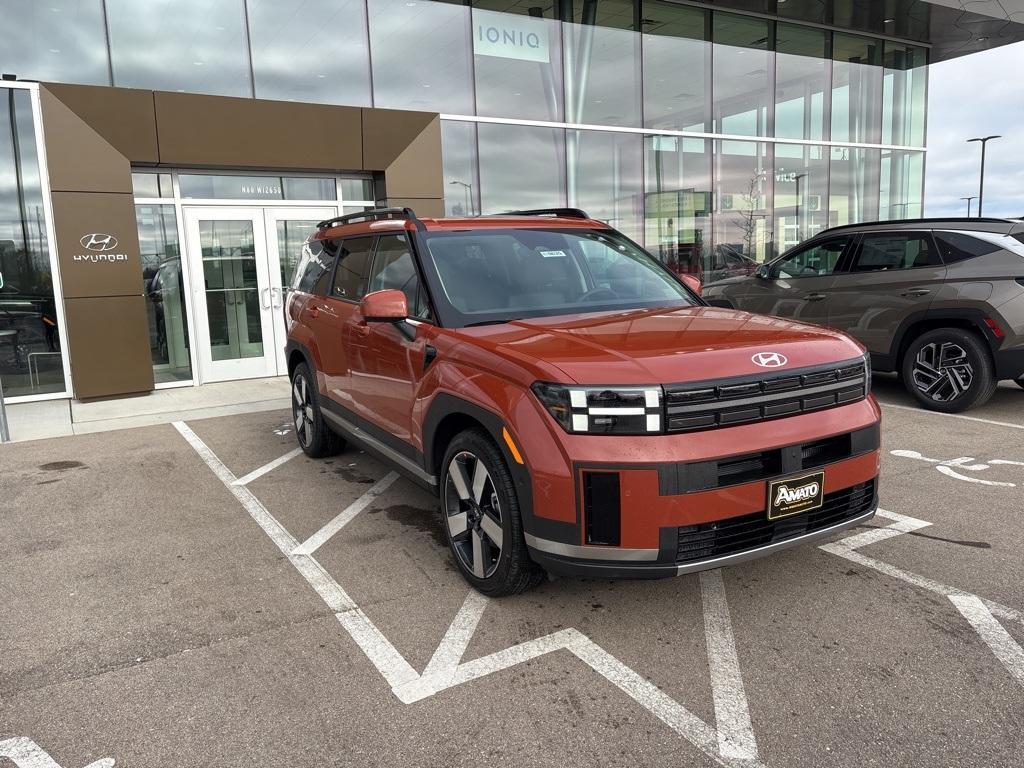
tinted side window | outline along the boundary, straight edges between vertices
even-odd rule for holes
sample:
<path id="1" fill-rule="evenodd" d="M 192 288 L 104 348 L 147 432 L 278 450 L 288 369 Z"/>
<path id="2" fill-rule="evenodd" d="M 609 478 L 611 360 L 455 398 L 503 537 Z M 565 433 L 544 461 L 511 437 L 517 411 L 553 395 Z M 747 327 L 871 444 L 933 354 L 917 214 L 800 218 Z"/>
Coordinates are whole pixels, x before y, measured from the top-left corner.
<path id="1" fill-rule="evenodd" d="M 941 264 L 930 237 L 927 233 L 884 233 L 882 234 L 868 234 L 863 237 L 859 251 L 850 269 L 852 272 L 890 271 L 937 265 Z"/>
<path id="2" fill-rule="evenodd" d="M 832 274 L 849 240 L 848 235 L 829 239 L 819 242 L 796 251 L 777 263 L 773 270 L 773 276 L 784 278 L 814 277 Z"/>
<path id="3" fill-rule="evenodd" d="M 383 290 L 400 290 L 405 293 L 410 315 L 419 318 L 424 318 L 428 316 L 425 298 L 423 294 L 407 236 L 395 234 L 378 236 L 376 251 L 367 289 L 368 293 Z"/>
<path id="4" fill-rule="evenodd" d="M 341 240 L 331 293 L 331 297 L 353 301 L 359 301 L 365 294 L 373 241 L 373 237 L 361 237 Z"/>
<path id="5" fill-rule="evenodd" d="M 935 232 L 935 237 L 937 241 L 942 259 L 947 264 L 954 263 L 978 256 L 985 255 L 1000 250 L 998 245 L 965 234 L 953 232 Z"/>
<path id="6" fill-rule="evenodd" d="M 326 290 L 326 284 L 329 280 L 334 260 L 330 251 L 326 249 L 324 241 L 315 240 L 306 242 L 303 246 L 299 263 L 296 268 L 292 289 L 302 292 L 324 294 Z"/>

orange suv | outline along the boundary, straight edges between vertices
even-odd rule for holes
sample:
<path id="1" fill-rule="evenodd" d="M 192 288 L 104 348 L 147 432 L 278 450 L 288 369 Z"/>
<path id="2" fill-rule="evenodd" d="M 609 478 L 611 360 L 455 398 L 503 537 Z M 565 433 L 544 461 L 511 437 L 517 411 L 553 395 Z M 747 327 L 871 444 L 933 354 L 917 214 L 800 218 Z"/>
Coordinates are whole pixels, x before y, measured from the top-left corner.
<path id="1" fill-rule="evenodd" d="M 731 564 L 823 537 L 866 521 L 877 508 L 880 410 L 870 394 L 870 370 L 863 347 L 840 332 L 706 305 L 687 285 L 627 237 L 576 209 L 550 209 L 476 218 L 420 219 L 409 208 L 367 211 L 323 222 L 306 242 L 286 307 L 293 418 L 300 447 L 313 458 L 337 452 L 351 439 L 439 497 L 445 531 L 456 563 L 471 586 L 491 596 L 520 592 L 537 584 L 547 571 L 603 577 L 663 577 Z"/>

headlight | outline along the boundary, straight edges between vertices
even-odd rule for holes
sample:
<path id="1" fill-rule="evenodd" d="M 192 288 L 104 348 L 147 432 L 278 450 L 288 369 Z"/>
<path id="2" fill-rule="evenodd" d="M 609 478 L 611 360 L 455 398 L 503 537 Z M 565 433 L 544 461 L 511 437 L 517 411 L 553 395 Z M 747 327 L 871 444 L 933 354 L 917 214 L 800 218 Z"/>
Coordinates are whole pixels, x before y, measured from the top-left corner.
<path id="1" fill-rule="evenodd" d="M 531 387 L 539 400 L 551 415 L 567 432 L 595 434 L 649 434 L 662 432 L 662 391 L 660 386 L 645 386 L 583 387 L 537 382 Z"/>

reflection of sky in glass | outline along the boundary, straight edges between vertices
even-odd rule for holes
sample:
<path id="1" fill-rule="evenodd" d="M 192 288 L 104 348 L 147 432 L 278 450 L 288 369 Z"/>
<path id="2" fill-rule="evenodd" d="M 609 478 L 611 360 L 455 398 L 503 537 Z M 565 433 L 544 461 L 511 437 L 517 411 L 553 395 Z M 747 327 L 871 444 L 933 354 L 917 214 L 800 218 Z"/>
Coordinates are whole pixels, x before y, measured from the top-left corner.
<path id="1" fill-rule="evenodd" d="M 565 206 L 565 138 L 563 129 L 493 124 L 479 124 L 478 128 L 480 160 L 481 201 L 484 214 L 514 209 Z"/>
<path id="2" fill-rule="evenodd" d="M 115 85 L 120 86 L 234 96 L 252 96 L 252 90 L 242 0 L 148 0 L 106 0 Z"/>
<path id="3" fill-rule="evenodd" d="M 575 96 L 566 106 L 567 121 L 576 123 L 630 126 L 639 126 L 641 121 L 640 113 L 641 89 L 639 36 L 630 31 L 574 24 L 563 24 L 563 31 L 567 78 L 566 92 Z"/>
<path id="4" fill-rule="evenodd" d="M 20 79 L 46 81 L 109 85 L 109 68 L 101 0 L 4 0 L 0 5 L 0 47 L 4 72 L 16 74 Z"/>

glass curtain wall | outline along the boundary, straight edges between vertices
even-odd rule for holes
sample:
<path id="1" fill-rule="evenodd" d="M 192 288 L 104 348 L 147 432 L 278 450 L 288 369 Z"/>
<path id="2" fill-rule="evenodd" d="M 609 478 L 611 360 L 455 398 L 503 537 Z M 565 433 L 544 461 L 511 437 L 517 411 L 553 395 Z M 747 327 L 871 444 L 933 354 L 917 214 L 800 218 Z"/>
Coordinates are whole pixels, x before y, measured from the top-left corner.
<path id="1" fill-rule="evenodd" d="M 58 318 L 44 209 L 43 193 L 32 105 L 32 95 L 28 90 L 0 87 L 0 378 L 6 398 L 64 392 L 66 388 L 60 344 L 61 329 Z"/>

